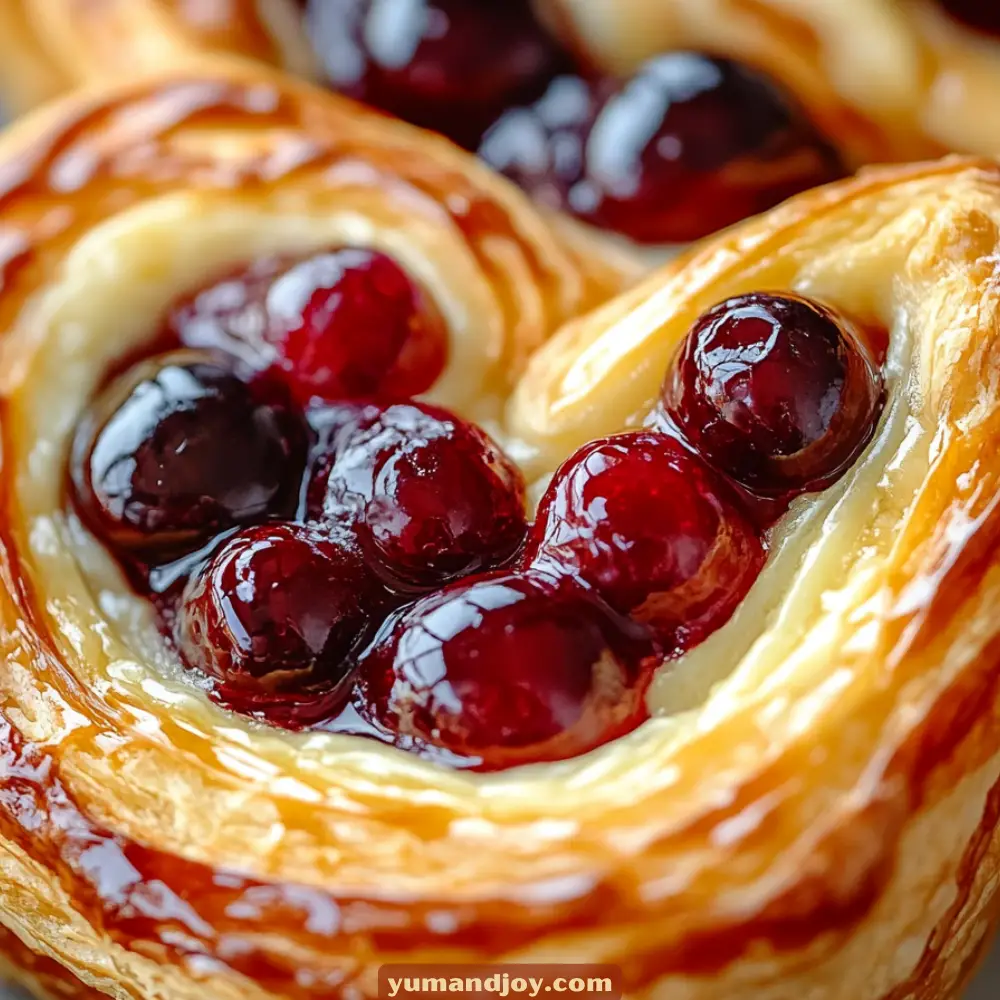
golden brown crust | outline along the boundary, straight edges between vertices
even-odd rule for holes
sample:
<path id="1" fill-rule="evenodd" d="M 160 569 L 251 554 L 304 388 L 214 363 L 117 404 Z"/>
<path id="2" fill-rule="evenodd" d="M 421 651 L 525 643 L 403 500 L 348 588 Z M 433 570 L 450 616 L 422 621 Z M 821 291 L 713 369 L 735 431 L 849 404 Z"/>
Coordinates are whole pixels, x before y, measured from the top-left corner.
<path id="1" fill-rule="evenodd" d="M 995 457 L 1000 425 L 1000 167 L 971 160 L 879 171 L 815 192 L 720 236 L 603 307 L 585 312 L 624 280 L 602 260 L 571 252 L 518 194 L 445 144 L 296 86 L 235 71 L 142 84 L 109 98 L 90 93 L 23 123 L 1 143 L 2 357 L 3 509 L 0 554 L 0 924 L 95 989 L 137 998 L 371 995 L 378 964 L 395 959 L 583 958 L 622 964 L 630 994 L 710 1000 L 945 1000 L 956 996 L 997 913 L 1000 795 L 1000 464 Z M 700 310 L 739 290 L 788 289 L 818 296 L 889 335 L 887 416 L 869 451 L 843 481 L 801 511 L 742 609 L 703 652 L 663 670 L 650 701 L 659 716 L 631 736 L 580 760 L 487 776 L 450 773 L 400 752 L 327 734 L 275 734 L 223 712 L 160 663 L 128 608 L 125 588 L 89 565 L 97 557 L 63 512 L 60 482 L 66 437 L 107 356 L 142 333 L 149 317 L 131 314 L 179 280 L 170 269 L 218 256 L 222 236 L 289 238 L 283 222 L 360 212 L 370 237 L 446 265 L 432 274 L 430 292 L 462 305 L 470 273 L 493 292 L 495 324 L 469 329 L 465 355 L 483 390 L 506 402 L 505 437 L 542 476 L 579 443 L 643 420 L 672 350 Z M 500 329 L 499 350 L 482 331 Z"/>

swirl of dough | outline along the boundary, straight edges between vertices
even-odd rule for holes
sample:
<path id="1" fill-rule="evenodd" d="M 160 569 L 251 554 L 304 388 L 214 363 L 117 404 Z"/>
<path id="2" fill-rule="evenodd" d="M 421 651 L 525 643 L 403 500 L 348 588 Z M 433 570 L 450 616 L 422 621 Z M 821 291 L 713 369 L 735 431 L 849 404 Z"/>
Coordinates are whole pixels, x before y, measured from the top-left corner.
<path id="1" fill-rule="evenodd" d="M 998 514 L 1000 168 L 972 161 L 885 170 L 808 194 L 724 234 L 593 312 L 624 279 L 609 263 L 568 246 L 515 193 L 444 143 L 298 87 L 234 70 L 139 85 L 110 97 L 88 93 L 24 122 L 0 143 L 2 286 L 0 599 L 0 923 L 17 943 L 3 944 L 33 982 L 51 983 L 61 969 L 93 991 L 142 999 L 374 996 L 383 962 L 582 960 L 620 964 L 629 994 L 712 1000 L 953 998 L 997 912 L 995 875 L 1000 858 L 1000 660 Z M 829 301 L 872 330 L 888 330 L 886 412 L 867 451 L 835 487 L 800 502 L 777 526 L 768 565 L 736 616 L 709 641 L 660 671 L 650 696 L 654 717 L 629 736 L 578 759 L 486 775 L 451 771 L 394 749 L 335 733 L 281 733 L 224 712 L 188 681 L 158 637 L 151 613 L 64 504 L 65 450 L 82 408 L 110 362 L 150 334 L 151 319 L 204 272 L 270 249 L 306 249 L 346 238 L 385 247 L 423 280 L 450 322 L 453 362 L 432 395 L 480 420 L 491 411 L 512 453 L 542 479 L 580 442 L 643 422 L 673 350 L 697 314 L 723 297 L 755 289 L 792 290 Z"/>

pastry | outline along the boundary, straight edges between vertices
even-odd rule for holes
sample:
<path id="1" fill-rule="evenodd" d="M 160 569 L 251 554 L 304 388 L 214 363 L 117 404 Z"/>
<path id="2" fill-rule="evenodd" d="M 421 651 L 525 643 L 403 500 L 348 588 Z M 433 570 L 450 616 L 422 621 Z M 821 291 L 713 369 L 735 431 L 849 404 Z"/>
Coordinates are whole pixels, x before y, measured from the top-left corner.
<path id="1" fill-rule="evenodd" d="M 600 72 L 585 53 L 571 54 L 536 17 L 527 0 L 406 0 L 402 5 L 391 0 L 231 0 L 210 4 L 157 0 L 12 0 L 0 14 L 0 52 L 13 52 L 8 90 L 21 105 L 85 79 L 132 76 L 150 67 L 167 67 L 208 55 L 246 55 L 293 72 L 424 127 L 443 132 L 524 187 L 544 205 L 559 208 L 604 231 L 654 246 L 690 241 L 776 204 L 791 194 L 843 175 L 853 160 L 883 158 L 887 147 L 869 134 L 854 142 L 854 133 L 867 131 L 854 114 L 802 106 L 799 94 L 742 62 L 695 52 L 656 50 L 660 57 L 622 77 Z M 811 118 L 814 111 L 825 118 L 826 136 Z"/>
<path id="2" fill-rule="evenodd" d="M 619 964 L 628 994 L 693 998 L 956 998 L 994 921 L 998 822 L 996 560 L 996 294 L 1000 169 L 986 160 L 888 168 L 812 192 L 718 237 L 631 288 L 629 268 L 549 226 L 517 191 L 442 140 L 263 72 L 221 67 L 85 93 L 20 122 L 5 138 L 2 409 L 5 514 L 0 557 L 0 915 L 5 949 L 30 985 L 144 999 L 373 996 L 383 962 L 582 960 Z"/>
<path id="3" fill-rule="evenodd" d="M 176 62 L 195 51 L 249 55 L 319 81 L 422 125 L 445 131 L 547 203 L 643 243 L 672 243 L 697 238 L 865 163 L 927 158 L 951 150 L 991 155 L 997 152 L 1000 121 L 992 109 L 1000 75 L 997 18 L 992 4 L 978 0 L 841 0 L 535 0 L 546 33 L 523 0 L 480 3 L 456 0 L 415 0 L 396 6 L 389 0 L 231 0 L 205 5 L 177 0 L 12 0 L 0 14 L 1 79 L 15 108 L 85 79 Z"/>
<path id="4" fill-rule="evenodd" d="M 68 511 L 65 448 L 96 385 L 163 332 L 167 304 L 253 259 L 273 300 L 276 273 L 284 277 L 284 303 L 332 271 L 331 298 L 316 305 L 352 336 L 338 355 L 302 349 L 300 371 L 336 371 L 344 392 L 432 390 L 429 398 L 489 425 L 498 421 L 510 386 L 535 347 L 566 320 L 620 290 L 633 274 L 550 229 L 518 191 L 443 140 L 405 125 L 365 114 L 350 103 L 255 70 L 179 75 L 108 94 L 86 91 L 17 122 L 2 138 L 3 338 L 4 530 L 0 750 L 0 922 L 21 949 L 3 947 L 21 967 L 25 952 L 41 955 L 27 975 L 51 988 L 57 966 L 98 992 L 119 996 L 258 996 L 269 984 L 287 995 L 308 994 L 362 970 L 331 951 L 310 987 L 306 968 L 313 922 L 281 887 L 281 867 L 296 856 L 315 873 L 302 881 L 302 905 L 337 908 L 321 884 L 337 862 L 324 818 L 325 777 L 293 777 L 276 798 L 237 764 L 255 728 L 211 705 L 186 677 L 178 688 L 146 600 L 133 597 L 121 571 Z M 271 509 L 305 441 L 297 402 L 259 403 L 209 348 L 189 347 L 202 364 L 166 372 L 209 437 L 188 437 L 185 454 L 217 462 L 219 482 L 236 467 L 246 470 L 214 506 L 194 495 L 174 528 L 177 544 L 190 537 L 184 518 L 254 519 Z M 184 914 L 155 913 L 146 863 L 163 867 L 165 906 L 179 877 L 209 924 L 229 909 L 240 926 L 251 927 L 225 897 L 235 889 L 249 907 L 279 908 L 268 917 L 284 957 L 274 969 L 255 947 L 229 971 L 184 937 Z M 283 823 L 304 824 L 305 840 L 258 835 L 287 809 Z M 284 735 L 262 733 L 282 767 L 298 753 Z M 61 536 L 37 565 L 34 559 L 35 529 Z M 204 398 L 183 396 L 183 377 L 206 374 Z M 357 884 L 357 916 L 364 920 L 365 875 Z M 483 431 L 474 429 L 471 446 L 491 448 Z M 257 890 L 235 872 L 256 870 Z M 132 881 L 130 863 L 146 872 Z"/>
<path id="5" fill-rule="evenodd" d="M 908 160 L 949 150 L 994 155 L 1000 147 L 1000 123 L 992 97 L 1000 80 L 1000 17 L 995 4 L 978 0 L 755 0 L 751 3 L 730 0 L 538 0 L 543 14 L 567 39 L 608 72 L 627 73 L 664 49 L 691 48 L 746 61 L 772 75 L 797 95 L 850 163 Z"/>

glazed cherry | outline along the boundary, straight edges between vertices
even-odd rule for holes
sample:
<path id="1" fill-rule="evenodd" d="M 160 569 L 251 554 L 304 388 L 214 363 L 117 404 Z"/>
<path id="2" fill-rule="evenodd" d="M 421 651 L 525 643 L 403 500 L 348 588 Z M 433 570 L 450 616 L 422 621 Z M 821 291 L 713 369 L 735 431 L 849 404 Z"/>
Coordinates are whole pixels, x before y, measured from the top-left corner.
<path id="1" fill-rule="evenodd" d="M 635 728 L 646 716 L 643 696 L 651 669 L 651 648 L 641 628 L 617 616 L 593 594 L 577 586 L 539 576 L 497 574 L 462 582 L 425 598 L 388 621 L 362 660 L 358 681 L 365 712 L 406 746 L 428 744 L 480 762 L 483 769 L 567 758 L 592 749 Z"/>
<path id="2" fill-rule="evenodd" d="M 413 402 L 363 408 L 357 419 L 339 431 L 332 466 L 320 471 L 310 490 L 313 515 L 336 525 L 353 525 L 369 558 L 387 578 L 404 587 L 432 588 L 458 576 L 504 564 L 522 543 L 526 530 L 523 477 L 483 431 L 439 407 Z"/>
<path id="3" fill-rule="evenodd" d="M 165 561 L 192 550 L 224 530 L 294 510 L 305 461 L 307 432 L 300 411 L 290 403 L 284 388 L 264 383 L 251 388 L 225 367 L 195 352 L 179 352 L 140 363 L 111 384 L 97 399 L 78 427 L 71 460 L 71 484 L 80 513 L 93 531 L 117 550 L 139 554 L 149 563 Z"/>
<path id="4" fill-rule="evenodd" d="M 559 68 L 562 58 L 559 50 L 534 19 L 528 0 L 314 0 L 307 4 L 308 30 L 332 88 L 424 127 L 444 133 L 463 146 L 474 149 L 487 126 L 507 107 L 533 100 Z"/>
<path id="5" fill-rule="evenodd" d="M 277 257 L 258 259 L 247 268 L 221 280 L 177 306 L 168 320 L 168 329 L 186 346 L 221 350 L 234 355 L 253 369 L 271 368 L 281 373 L 301 402 L 314 397 L 330 400 L 376 395 L 409 396 L 428 390 L 446 365 L 447 332 L 443 319 L 429 296 L 392 258 L 371 250 L 344 248 L 299 260 Z"/>
<path id="6" fill-rule="evenodd" d="M 572 76 L 557 78 L 534 106 L 507 112 L 485 136 L 479 155 L 546 204 L 568 210 L 594 225 L 618 231 L 642 243 L 690 241 L 778 204 L 790 195 L 843 175 L 843 168 L 791 98 L 760 74 L 736 63 L 694 53 L 674 52 L 650 60 L 629 81 L 588 81 Z"/>
<path id="7" fill-rule="evenodd" d="M 665 410 L 695 448 L 714 466 L 751 490 L 768 496 L 818 490 L 838 478 L 855 460 L 873 436 L 884 398 L 882 377 L 862 337 L 847 319 L 818 303 L 793 295 L 750 294 L 726 300 L 703 315 L 688 335 L 675 358 L 662 390 Z"/>
<path id="8" fill-rule="evenodd" d="M 388 595 L 369 573 L 351 540 L 324 535 L 302 525 L 270 524 L 245 529 L 226 541 L 204 568 L 190 579 L 176 623 L 176 643 L 185 663 L 211 680 L 214 697 L 236 710 L 293 728 L 324 717 L 348 697 L 355 655 L 372 635 L 388 604 Z"/>
<path id="9" fill-rule="evenodd" d="M 540 504 L 535 528 L 524 559 L 551 572 L 568 574 L 589 584 L 615 610 L 649 626 L 667 652 L 691 646 L 725 622 L 748 592 L 766 559 L 760 538 L 721 478 L 673 438 L 653 432 L 634 432 L 595 441 L 583 447 L 558 470 Z"/>
<path id="10" fill-rule="evenodd" d="M 972 28 L 989 33 L 1000 35 L 1000 8 L 996 3 L 992 3 L 987 0 L 938 0 L 945 11 L 958 20 Z"/>

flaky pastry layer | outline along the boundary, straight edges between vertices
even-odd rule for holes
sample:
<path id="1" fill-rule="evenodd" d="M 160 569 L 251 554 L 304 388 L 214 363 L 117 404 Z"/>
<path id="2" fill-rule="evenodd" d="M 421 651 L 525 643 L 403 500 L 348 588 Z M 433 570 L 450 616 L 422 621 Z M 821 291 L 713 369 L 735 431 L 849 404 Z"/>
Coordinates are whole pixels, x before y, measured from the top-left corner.
<path id="1" fill-rule="evenodd" d="M 689 1000 L 941 1000 L 957 995 L 996 916 L 995 884 L 1000 856 L 1000 643 L 999 382 L 1000 167 L 973 161 L 884 170 L 800 197 L 723 235 L 595 310 L 627 280 L 614 265 L 554 233 L 520 195 L 441 141 L 353 111 L 348 103 L 231 69 L 207 78 L 182 75 L 107 97 L 88 93 L 24 122 L 0 143 L 0 245 L 3 249 L 0 360 L 3 507 L 0 560 L 0 918 L 28 980 L 46 985 L 61 967 L 91 990 L 144 999 L 370 996 L 385 961 L 580 960 L 620 963 L 630 995 Z M 213 706 L 161 647 L 147 611 L 63 503 L 65 447 L 88 396 L 113 357 L 153 333 L 158 311 L 213 270 L 261 251 L 308 249 L 344 239 L 386 247 L 421 277 L 451 323 L 453 362 L 432 395 L 492 427 L 532 476 L 542 481 L 578 443 L 643 422 L 675 346 L 702 309 L 738 291 L 791 289 L 835 304 L 873 331 L 888 330 L 888 410 L 867 452 L 836 488 L 801 504 L 779 525 L 768 566 L 737 616 L 706 645 L 661 670 L 650 700 L 655 717 L 629 737 L 577 760 L 486 775 L 457 773 L 349 736 L 277 733 Z"/>

